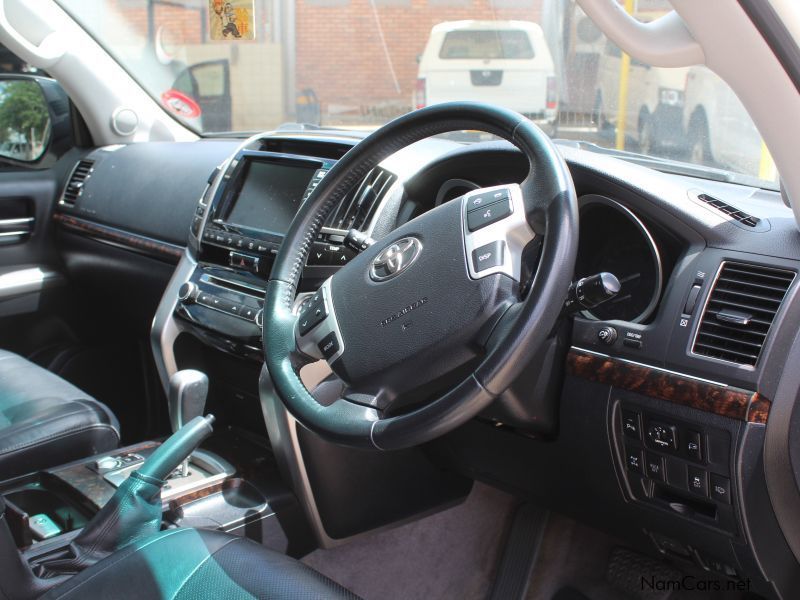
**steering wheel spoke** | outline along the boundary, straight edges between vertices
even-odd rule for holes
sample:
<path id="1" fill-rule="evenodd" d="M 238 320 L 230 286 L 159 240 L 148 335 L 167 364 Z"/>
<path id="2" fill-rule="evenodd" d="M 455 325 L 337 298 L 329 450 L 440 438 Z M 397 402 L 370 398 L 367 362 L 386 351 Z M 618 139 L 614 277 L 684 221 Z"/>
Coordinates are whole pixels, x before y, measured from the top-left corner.
<path id="1" fill-rule="evenodd" d="M 324 359 L 331 363 L 338 359 L 345 351 L 344 341 L 337 319 L 332 299 L 331 286 L 331 278 L 328 278 L 321 286 L 317 292 L 309 297 L 300 305 L 294 331 L 297 347 L 300 352 L 311 359 Z"/>
<path id="2" fill-rule="evenodd" d="M 525 203 L 520 184 L 509 184 L 474 190 L 462 196 L 462 221 L 466 258 L 470 277 L 478 279 L 496 274 L 504 274 L 519 283 L 523 277 L 523 254 L 526 247 L 534 240 L 536 236 L 527 219 Z"/>

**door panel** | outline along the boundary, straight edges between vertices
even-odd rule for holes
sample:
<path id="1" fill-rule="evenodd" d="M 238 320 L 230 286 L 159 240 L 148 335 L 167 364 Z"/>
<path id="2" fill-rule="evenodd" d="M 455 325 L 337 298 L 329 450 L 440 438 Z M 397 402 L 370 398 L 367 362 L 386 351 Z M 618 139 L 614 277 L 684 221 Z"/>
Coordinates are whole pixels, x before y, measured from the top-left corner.
<path id="1" fill-rule="evenodd" d="M 10 170 L 0 171 L 0 348 L 14 348 L 30 322 L 44 317 L 40 313 L 46 305 L 58 306 L 55 296 L 60 293 L 66 280 L 62 274 L 61 263 L 54 246 L 52 213 L 59 191 L 65 165 L 73 162 L 68 159 L 56 164 L 53 168 L 41 170 Z"/>

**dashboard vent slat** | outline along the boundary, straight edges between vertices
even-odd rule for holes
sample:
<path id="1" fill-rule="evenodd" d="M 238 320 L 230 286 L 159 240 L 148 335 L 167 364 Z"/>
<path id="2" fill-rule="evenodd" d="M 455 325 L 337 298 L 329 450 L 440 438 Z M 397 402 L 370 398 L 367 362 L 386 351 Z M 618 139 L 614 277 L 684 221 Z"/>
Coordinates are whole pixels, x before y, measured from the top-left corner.
<path id="1" fill-rule="evenodd" d="M 396 176 L 377 166 L 369 172 L 360 183 L 348 193 L 340 204 L 338 209 L 332 212 L 326 221 L 325 225 L 336 229 L 345 230 L 354 229 L 362 231 L 369 224 L 382 200 L 391 186 L 396 180 Z"/>
<path id="2" fill-rule="evenodd" d="M 745 212 L 719 199 L 703 193 L 697 195 L 697 199 L 706 204 L 715 208 L 733 219 L 746 226 L 754 228 L 758 226 L 760 219 Z"/>
<path id="3" fill-rule="evenodd" d="M 765 266 L 740 263 L 723 262 L 705 307 L 695 338 L 692 350 L 695 354 L 742 365 L 755 366 L 758 360 L 775 317 L 795 276 L 795 272 Z"/>
<path id="4" fill-rule="evenodd" d="M 70 207 L 74 207 L 86 181 L 90 176 L 93 169 L 94 161 L 90 160 L 80 160 L 75 166 L 65 187 L 61 199 L 60 204 Z"/>

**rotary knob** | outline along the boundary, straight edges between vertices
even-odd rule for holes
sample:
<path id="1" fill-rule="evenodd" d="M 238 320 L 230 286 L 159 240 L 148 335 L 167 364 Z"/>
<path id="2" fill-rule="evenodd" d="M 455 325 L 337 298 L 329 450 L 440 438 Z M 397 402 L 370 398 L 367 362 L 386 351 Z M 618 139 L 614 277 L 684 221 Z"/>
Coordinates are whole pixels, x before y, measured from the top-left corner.
<path id="1" fill-rule="evenodd" d="M 192 282 L 184 282 L 180 287 L 178 293 L 178 297 L 181 302 L 186 303 L 190 303 L 194 301 L 199 291 L 198 286 Z"/>
<path id="2" fill-rule="evenodd" d="M 598 331 L 597 336 L 602 343 L 606 345 L 613 345 L 617 338 L 617 332 L 615 328 L 609 326 L 605 326 Z"/>

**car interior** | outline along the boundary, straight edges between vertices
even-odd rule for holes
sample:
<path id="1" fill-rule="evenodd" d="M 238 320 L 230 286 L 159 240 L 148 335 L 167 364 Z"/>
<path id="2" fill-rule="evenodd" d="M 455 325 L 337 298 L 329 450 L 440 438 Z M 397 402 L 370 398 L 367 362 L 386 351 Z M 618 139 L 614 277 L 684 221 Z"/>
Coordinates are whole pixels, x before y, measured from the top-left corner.
<path id="1" fill-rule="evenodd" d="M 785 600 L 799 597 L 800 572 L 800 171 L 796 166 L 800 108 L 800 9 L 790 0 L 664 0 L 663 12 L 625 0 L 534 0 L 544 14 L 526 58 L 549 36 L 548 16 L 568 6 L 616 48 L 613 88 L 626 85 L 618 69 L 708 68 L 732 91 L 739 117 L 720 122 L 731 134 L 752 123 L 757 176 L 721 162 L 721 151 L 678 127 L 698 123 L 699 110 L 681 114 L 684 91 L 658 91 L 660 127 L 641 121 L 632 146 L 625 139 L 625 109 L 605 109 L 592 130 L 553 99 L 562 59 L 555 44 L 539 89 L 546 112 L 523 111 L 480 100 L 481 87 L 502 84 L 500 66 L 472 72 L 470 97 L 420 101 L 434 74 L 408 79 L 408 111 L 375 121 L 325 126 L 340 105 L 304 90 L 293 121 L 255 130 L 237 126 L 237 65 L 258 40 L 245 17 L 268 5 L 299 23 L 308 9 L 335 23 L 334 11 L 364 11 L 351 35 L 375 35 L 373 18 L 401 8 L 374 1 L 97 2 L 0 0 L 0 598 L 301 598 L 554 600 L 689 599 Z M 94 30 L 93 17 L 111 5 L 140 24 L 178 6 L 201 16 L 212 48 L 244 45 L 223 72 L 232 79 L 226 103 L 199 92 L 200 74 L 160 95 L 153 92 L 157 64 L 169 64 L 167 33 L 151 38 L 152 62 L 131 60 L 123 29 Z M 482 46 L 457 49 L 475 63 L 496 38 L 454 11 L 432 30 L 459 34 L 448 43 L 469 43 L 472 30 Z M 677 146 L 684 155 L 657 155 L 660 130 Z M 412 0 L 401 7 L 421 15 L 435 3 Z M 705 136 L 716 145 L 723 134 L 704 121 Z M 518 26 L 511 20 L 496 28 L 512 40 Z M 596 96 L 592 87 L 585 112 L 591 120 Z M 300 110 L 324 123 L 303 123 Z"/>

